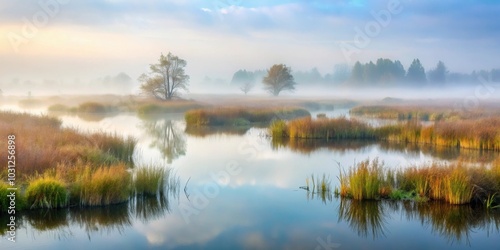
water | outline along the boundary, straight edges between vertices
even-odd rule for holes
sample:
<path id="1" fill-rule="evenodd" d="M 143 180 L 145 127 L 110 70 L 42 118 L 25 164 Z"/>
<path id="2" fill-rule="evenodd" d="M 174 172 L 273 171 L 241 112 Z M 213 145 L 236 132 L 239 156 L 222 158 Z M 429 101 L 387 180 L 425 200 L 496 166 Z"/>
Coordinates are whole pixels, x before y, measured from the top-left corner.
<path id="1" fill-rule="evenodd" d="M 69 209 L 46 211 L 31 211 L 20 215 L 16 243 L 8 242 L 3 236 L 1 242 L 2 249 L 68 249 L 328 249 L 444 249 L 489 249 L 497 247 L 500 234 L 500 214 L 496 212 L 485 213 L 483 208 L 474 209 L 469 206 L 450 206 L 440 203 L 417 204 L 409 202 L 357 202 L 331 197 L 314 195 L 300 188 L 311 175 L 330 175 L 333 186 L 338 186 L 339 167 L 346 168 L 357 162 L 378 157 L 387 167 L 396 168 L 435 160 L 454 161 L 463 158 L 489 160 L 498 156 L 493 153 L 355 141 L 332 142 L 320 141 L 304 141 L 293 144 L 273 144 L 262 128 L 233 129 L 225 133 L 219 130 L 190 131 L 186 133 L 182 114 L 164 115 L 160 117 L 139 117 L 134 114 L 116 114 L 110 117 L 64 115 L 60 117 L 65 127 L 72 127 L 84 132 L 102 131 L 134 136 L 139 140 L 134 157 L 137 164 L 153 162 L 171 167 L 180 181 L 180 190 L 157 199 L 135 200 L 125 204 L 101 208 Z M 327 114 L 327 116 L 346 115 L 345 110 Z M 7 218 L 1 217 L 3 226 Z"/>

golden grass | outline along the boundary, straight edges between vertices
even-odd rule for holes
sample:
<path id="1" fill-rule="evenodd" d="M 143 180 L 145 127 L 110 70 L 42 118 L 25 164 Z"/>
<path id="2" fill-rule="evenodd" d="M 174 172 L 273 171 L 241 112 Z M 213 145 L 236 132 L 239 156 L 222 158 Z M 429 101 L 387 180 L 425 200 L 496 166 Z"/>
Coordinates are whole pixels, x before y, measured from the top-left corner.
<path id="1" fill-rule="evenodd" d="M 70 129 L 60 128 L 61 122 L 57 119 L 46 116 L 37 116 L 26 114 L 18 114 L 6 112 L 0 112 L 0 138 L 7 138 L 7 136 L 12 134 L 16 136 L 15 142 L 16 150 L 23 157 L 17 157 L 16 162 L 16 168 L 19 174 L 17 175 L 19 181 L 25 180 L 36 173 L 43 174 L 46 170 L 54 167 L 61 163 L 75 163 L 79 161 L 87 162 L 99 165 L 102 164 L 114 164 L 120 162 L 131 164 L 131 158 L 136 144 L 136 140 L 132 138 L 123 139 L 120 135 L 100 133 L 94 134 L 81 134 L 74 130 Z M 7 166 L 7 151 L 3 149 L 0 153 L 0 164 Z M 7 148 L 7 140 L 0 140 L 0 148 Z"/>
<path id="2" fill-rule="evenodd" d="M 283 121 L 277 121 L 273 122 L 270 127 L 270 134 L 275 138 L 280 138 L 284 137 L 288 138 L 307 139 L 375 139 L 375 130 L 369 126 L 363 123 L 353 119 L 349 119 L 342 117 L 341 118 L 327 119 L 328 118 L 314 120 L 309 117 L 292 120 L 285 124 Z"/>
<path id="3" fill-rule="evenodd" d="M 259 108 L 237 107 L 229 107 L 227 108 L 199 109 L 189 111 L 185 113 L 185 118 L 187 126 L 247 126 L 254 123 L 268 123 L 276 119 L 291 119 L 306 116 L 310 116 L 310 113 L 306 110 L 302 108 L 281 108 L 277 107 L 269 108 Z"/>
<path id="4" fill-rule="evenodd" d="M 26 190 L 26 196 L 27 204 L 31 209 L 38 208 L 59 208 L 67 206 L 68 202 L 68 193 L 65 184 L 60 180 L 50 177 L 42 177 L 30 182 Z"/>
<path id="5" fill-rule="evenodd" d="M 89 166 L 85 166 L 83 172 L 77 179 L 72 191 L 74 196 L 77 196 L 81 206 L 100 206 L 121 203 L 126 201 L 129 199 L 132 182 L 130 174 L 125 165 L 121 164 L 122 165 L 98 167 L 96 170 Z"/>
<path id="6" fill-rule="evenodd" d="M 386 197 L 390 197 L 394 199 L 400 199 L 403 197 L 412 197 L 418 201 L 433 200 L 440 200 L 445 201 L 450 204 L 465 204 L 473 202 L 480 203 L 489 202 L 492 206 L 496 200 L 491 200 L 492 195 L 500 192 L 500 176 L 497 171 L 499 167 L 497 163 L 489 167 L 467 167 L 463 163 L 441 164 L 433 162 L 423 166 L 415 167 L 415 166 L 397 170 L 384 169 L 382 164 L 375 160 L 371 162 L 367 160 L 353 167 L 346 173 L 341 170 L 339 178 L 340 182 L 339 195 L 343 197 L 350 197 L 357 200 L 363 200 L 378 199 Z"/>

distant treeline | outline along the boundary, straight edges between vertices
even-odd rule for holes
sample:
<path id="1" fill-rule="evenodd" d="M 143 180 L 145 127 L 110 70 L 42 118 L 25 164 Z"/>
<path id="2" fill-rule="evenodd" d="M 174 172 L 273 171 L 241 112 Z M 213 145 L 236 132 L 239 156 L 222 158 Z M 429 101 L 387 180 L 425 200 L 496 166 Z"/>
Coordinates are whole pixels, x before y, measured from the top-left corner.
<path id="1" fill-rule="evenodd" d="M 355 86 L 375 86 L 380 87 L 385 86 L 389 87 L 406 86 L 410 87 L 431 86 L 442 86 L 446 84 L 464 84 L 477 82 L 481 79 L 487 81 L 500 82 L 500 69 L 474 71 L 469 74 L 465 73 L 450 72 L 444 62 L 439 61 L 436 66 L 427 71 L 419 60 L 415 58 L 407 70 L 399 60 L 394 60 L 381 58 L 374 62 L 362 63 L 358 61 L 351 67 L 345 64 L 335 65 L 333 72 L 322 75 L 316 67 L 308 71 L 298 71 L 292 72 L 296 82 L 299 84 L 307 84 Z M 260 83 L 266 72 L 265 70 L 249 71 L 242 69 L 234 73 L 231 82 L 232 85 L 238 85 L 250 83 Z"/>

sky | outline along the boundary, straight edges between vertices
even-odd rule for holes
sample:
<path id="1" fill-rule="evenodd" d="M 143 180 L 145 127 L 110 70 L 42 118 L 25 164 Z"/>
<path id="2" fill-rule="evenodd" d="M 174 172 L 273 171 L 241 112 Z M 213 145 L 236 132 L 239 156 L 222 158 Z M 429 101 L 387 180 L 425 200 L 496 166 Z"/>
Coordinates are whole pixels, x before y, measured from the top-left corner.
<path id="1" fill-rule="evenodd" d="M 475 69 L 488 69 L 500 67 L 500 23 L 497 18 L 500 11 L 500 1 L 444 0 L 440 1 L 422 0 L 387 0 L 375 1 L 353 0 L 280 0 L 276 1 L 260 0 L 149 0 L 1 0 L 0 8 L 0 81 L 10 81 L 14 78 L 29 79 L 61 79 L 71 82 L 75 79 L 88 80 L 124 72 L 136 79 L 142 73 L 147 72 L 149 64 L 156 62 L 160 54 L 171 52 L 186 60 L 188 64 L 186 71 L 191 77 L 191 81 L 200 81 L 204 76 L 230 78 L 237 69 L 255 70 L 268 68 L 277 63 L 283 63 L 295 70 L 306 70 L 316 67 L 324 74 L 332 72 L 335 64 L 345 63 L 353 65 L 356 60 L 367 62 L 381 57 L 400 60 L 407 69 L 414 58 L 419 58 L 427 70 L 435 66 L 439 60 L 443 60 L 451 71 L 469 73 Z"/>

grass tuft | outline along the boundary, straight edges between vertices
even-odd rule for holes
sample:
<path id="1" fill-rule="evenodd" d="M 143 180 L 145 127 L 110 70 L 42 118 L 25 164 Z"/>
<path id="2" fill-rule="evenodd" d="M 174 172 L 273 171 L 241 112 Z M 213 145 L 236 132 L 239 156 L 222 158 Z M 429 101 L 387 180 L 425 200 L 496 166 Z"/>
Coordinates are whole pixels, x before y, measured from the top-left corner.
<path id="1" fill-rule="evenodd" d="M 65 207 L 68 203 L 68 192 L 63 182 L 54 178 L 50 177 L 42 177 L 30 182 L 30 183 L 26 190 L 26 197 L 28 205 L 31 209 L 42 208 L 49 208 L 47 209 Z"/>

